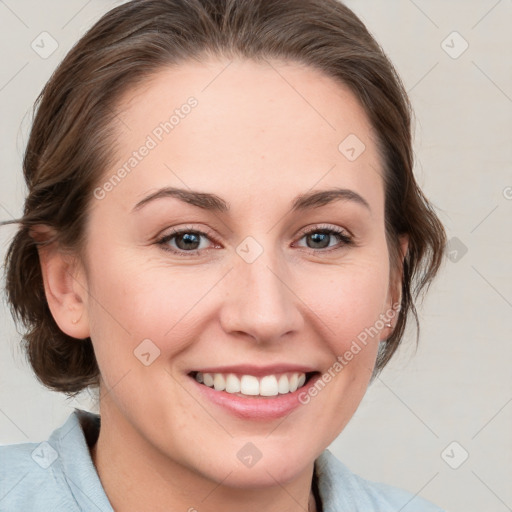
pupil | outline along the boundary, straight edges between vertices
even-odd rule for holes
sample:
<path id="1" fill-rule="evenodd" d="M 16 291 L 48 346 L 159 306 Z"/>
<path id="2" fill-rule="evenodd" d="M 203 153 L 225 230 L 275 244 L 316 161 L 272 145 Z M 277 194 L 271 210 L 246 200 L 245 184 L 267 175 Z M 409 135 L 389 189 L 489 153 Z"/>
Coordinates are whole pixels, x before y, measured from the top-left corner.
<path id="1" fill-rule="evenodd" d="M 180 247 L 180 249 L 185 248 L 185 249 L 189 248 L 196 249 L 196 247 L 191 247 L 190 243 L 194 244 L 198 244 L 199 242 L 197 239 L 197 235 L 191 234 L 184 234 L 179 237 L 178 236 L 178 241 L 181 240 L 185 241 L 184 247 Z M 180 245 L 178 242 L 178 246 Z"/>
<path id="2" fill-rule="evenodd" d="M 321 245 L 321 247 L 327 247 L 328 245 L 328 240 L 330 235 L 329 235 L 325 233 L 316 233 L 310 236 L 315 244 L 319 243 L 321 244 L 327 240 L 327 245 L 325 244 Z M 313 247 L 316 248 L 318 247 Z"/>

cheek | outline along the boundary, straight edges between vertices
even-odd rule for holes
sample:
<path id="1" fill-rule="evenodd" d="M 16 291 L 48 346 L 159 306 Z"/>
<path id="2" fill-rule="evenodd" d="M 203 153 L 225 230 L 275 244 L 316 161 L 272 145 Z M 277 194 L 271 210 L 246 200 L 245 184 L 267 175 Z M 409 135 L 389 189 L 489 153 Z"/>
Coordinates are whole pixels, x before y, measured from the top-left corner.
<path id="1" fill-rule="evenodd" d="M 91 264 L 90 281 L 90 290 L 91 298 L 89 309 L 92 341 L 98 340 L 98 350 L 108 352 L 116 350 L 123 353 L 131 353 L 145 339 L 153 340 L 160 350 L 170 356 L 180 351 L 186 343 L 185 331 L 190 331 L 199 320 L 198 315 L 205 315 L 201 299 L 205 297 L 218 280 L 217 273 L 211 268 L 201 269 L 197 266 L 173 266 L 118 250 L 111 253 L 104 251 L 96 264 Z M 104 340 L 109 340 L 109 344 L 99 343 Z"/>
<path id="2" fill-rule="evenodd" d="M 313 274 L 305 275 L 301 287 L 301 296 L 311 309 L 322 321 L 325 326 L 325 339 L 329 339 L 334 353 L 339 354 L 346 350 L 352 340 L 363 339 L 368 329 L 375 334 L 371 327 L 382 329 L 383 325 L 379 318 L 380 314 L 385 313 L 384 309 L 388 290 L 388 267 L 385 253 L 383 257 L 348 260 L 338 267 L 319 269 Z M 368 341 L 378 341 L 379 337 L 368 335 Z"/>
<path id="3" fill-rule="evenodd" d="M 321 350 L 329 350 L 330 365 L 322 371 L 322 379 L 325 384 L 319 383 L 316 391 L 310 393 L 304 400 L 317 401 L 318 414 L 323 414 L 336 434 L 342 430 L 354 413 L 365 393 L 374 368 L 384 323 L 380 317 L 384 312 L 388 288 L 388 268 L 385 254 L 383 258 L 359 260 L 342 266 L 335 271 L 331 268 L 327 277 L 327 269 L 314 277 L 310 276 L 304 282 L 302 296 L 313 312 L 309 317 L 312 323 L 317 316 L 316 327 L 321 331 L 319 337 Z"/>

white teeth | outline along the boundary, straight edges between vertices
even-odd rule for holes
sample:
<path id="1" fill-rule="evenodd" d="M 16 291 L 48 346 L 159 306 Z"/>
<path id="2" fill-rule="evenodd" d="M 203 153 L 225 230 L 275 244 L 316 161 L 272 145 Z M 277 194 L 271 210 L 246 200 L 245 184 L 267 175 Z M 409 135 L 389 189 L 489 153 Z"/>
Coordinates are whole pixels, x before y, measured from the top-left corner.
<path id="1" fill-rule="evenodd" d="M 284 394 L 289 392 L 290 390 L 288 377 L 285 375 L 281 375 L 278 381 L 278 391 L 280 394 Z"/>
<path id="2" fill-rule="evenodd" d="M 243 375 L 241 379 L 241 393 L 247 395 L 259 395 L 259 382 L 257 378 L 253 376 L 249 375 Z"/>
<path id="3" fill-rule="evenodd" d="M 244 375 L 240 376 L 232 373 L 227 374 L 217 373 L 207 373 L 197 372 L 195 378 L 199 382 L 209 387 L 213 387 L 217 391 L 224 391 L 234 394 L 240 393 L 244 395 L 253 396 L 275 396 L 279 394 L 286 394 L 295 391 L 304 385 L 306 380 L 306 374 L 295 372 L 276 375 L 268 375 L 260 378 L 250 375 Z"/>
<path id="4" fill-rule="evenodd" d="M 292 392 L 296 391 L 296 390 L 298 387 L 298 377 L 296 373 L 294 373 L 291 377 L 289 381 L 289 391 Z"/>
<path id="5" fill-rule="evenodd" d="M 225 388 L 225 379 L 223 375 L 218 373 L 213 375 L 215 376 L 214 377 L 213 382 L 215 390 L 219 391 L 223 391 Z"/>
<path id="6" fill-rule="evenodd" d="M 238 377 L 233 374 L 228 374 L 226 380 L 226 386 L 225 391 L 229 393 L 236 393 L 240 392 L 241 388 L 241 384 L 239 379 L 238 378 Z"/>
<path id="7" fill-rule="evenodd" d="M 263 396 L 273 396 L 278 395 L 278 384 L 275 375 L 270 375 L 262 378 L 260 382 L 260 387 L 259 394 Z"/>

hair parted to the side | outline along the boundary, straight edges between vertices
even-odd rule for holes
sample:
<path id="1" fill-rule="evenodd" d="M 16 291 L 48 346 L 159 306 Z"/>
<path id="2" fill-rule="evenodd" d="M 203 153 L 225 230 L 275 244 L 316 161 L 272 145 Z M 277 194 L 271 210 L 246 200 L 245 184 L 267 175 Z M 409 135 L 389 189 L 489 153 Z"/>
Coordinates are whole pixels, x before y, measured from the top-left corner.
<path id="1" fill-rule="evenodd" d="M 406 92 L 393 66 L 363 24 L 351 10 L 336 0 L 132 0 L 109 11 L 84 35 L 65 57 L 43 89 L 34 106 L 34 119 L 23 162 L 24 175 L 28 189 L 23 217 L 17 221 L 19 226 L 6 255 L 6 293 L 15 319 L 25 325 L 24 348 L 37 377 L 46 387 L 72 395 L 87 387 L 99 386 L 99 371 L 90 339 L 77 340 L 63 333 L 53 319 L 46 300 L 36 241 L 31 235 L 33 225 L 47 225 L 56 233 L 53 243 L 80 256 L 84 248 L 84 229 L 94 188 L 112 163 L 115 141 L 112 135 L 117 103 L 125 92 L 167 66 L 188 60 L 215 57 L 285 60 L 312 66 L 348 87 L 360 101 L 377 135 L 384 173 L 386 231 L 392 276 L 402 275 L 401 305 L 394 331 L 378 355 L 374 376 L 387 364 L 400 344 L 409 315 L 414 316 L 419 339 L 419 323 L 414 301 L 427 289 L 440 268 L 446 240 L 445 231 L 434 210 L 417 185 L 413 173 L 411 109 Z M 402 233 L 409 236 L 409 247 L 402 267 L 399 238 Z"/>

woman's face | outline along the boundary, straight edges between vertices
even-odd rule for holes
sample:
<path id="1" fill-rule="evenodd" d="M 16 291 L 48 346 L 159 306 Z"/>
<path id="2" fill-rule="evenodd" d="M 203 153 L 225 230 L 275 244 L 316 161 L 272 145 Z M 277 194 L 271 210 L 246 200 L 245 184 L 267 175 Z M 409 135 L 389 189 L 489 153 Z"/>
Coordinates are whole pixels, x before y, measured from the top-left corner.
<path id="1" fill-rule="evenodd" d="M 102 376 L 102 428 L 110 429 L 135 450 L 154 461 L 176 463 L 183 469 L 219 481 L 227 476 L 234 487 L 269 485 L 289 480 L 303 472 L 346 426 L 364 395 L 374 367 L 379 341 L 389 334 L 379 316 L 389 314 L 393 299 L 384 224 L 384 186 L 375 137 L 361 106 L 348 90 L 314 70 L 294 64 L 212 60 L 205 64 L 189 63 L 163 71 L 124 97 L 117 116 L 115 162 L 98 185 L 92 202 L 88 225 L 84 280 L 86 320 Z M 241 379 L 243 394 L 230 393 L 198 383 L 193 372 L 214 373 L 216 388 L 231 372 L 229 389 L 235 391 Z M 316 372 L 317 391 L 309 391 L 312 381 L 293 393 L 286 393 L 286 384 L 296 385 L 301 373 Z M 309 195 L 335 189 L 348 191 L 308 200 Z M 330 373 L 331 379 L 319 387 L 319 376 Z M 272 396 L 247 396 L 259 390 Z M 172 230 L 184 231 L 172 238 Z"/>

